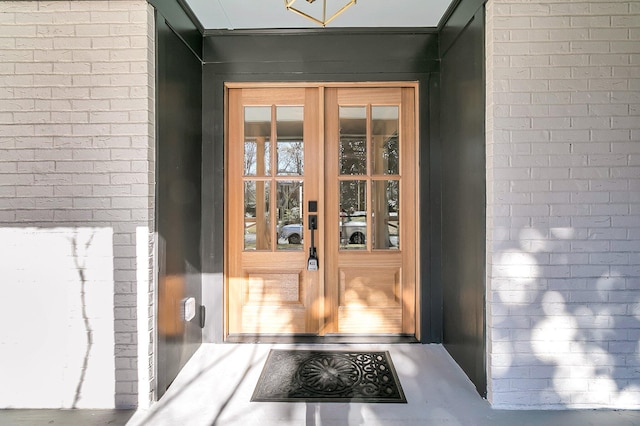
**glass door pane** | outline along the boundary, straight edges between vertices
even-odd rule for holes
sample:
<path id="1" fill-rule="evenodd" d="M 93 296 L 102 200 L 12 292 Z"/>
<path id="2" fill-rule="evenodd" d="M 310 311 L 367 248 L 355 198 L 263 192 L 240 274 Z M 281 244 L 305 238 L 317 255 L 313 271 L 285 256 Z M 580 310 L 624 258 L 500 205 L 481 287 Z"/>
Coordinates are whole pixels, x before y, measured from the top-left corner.
<path id="1" fill-rule="evenodd" d="M 279 181 L 277 184 L 277 204 L 278 234 L 278 243 L 277 248 L 280 250 L 304 250 L 302 245 L 304 232 L 303 219 L 303 181 Z"/>
<path id="2" fill-rule="evenodd" d="M 350 180 L 348 181 L 341 181 L 339 193 L 340 197 L 340 217 L 339 221 L 340 245 L 340 249 L 345 249 L 366 250 L 367 223 L 368 219 L 367 212 L 367 180 Z"/>
<path id="3" fill-rule="evenodd" d="M 372 236 L 374 249 L 399 249 L 399 181 L 396 180 L 373 181 L 372 192 L 372 219 L 373 229 Z"/>
<path id="4" fill-rule="evenodd" d="M 244 189 L 244 224 L 244 250 L 271 250 L 270 203 L 270 182 L 250 180 L 245 182 Z"/>
<path id="5" fill-rule="evenodd" d="M 363 175 L 367 173 L 367 133 L 366 125 L 367 121 L 366 112 L 366 107 L 361 106 L 355 107 L 339 107 L 340 130 L 339 151 L 339 166 L 341 175 Z"/>
<path id="6" fill-rule="evenodd" d="M 372 114 L 372 142 L 373 146 L 372 150 L 373 170 L 373 174 L 395 175 L 399 175 L 399 150 L 398 129 L 399 123 L 397 106 L 372 106 L 371 116 Z"/>
<path id="7" fill-rule="evenodd" d="M 271 107 L 245 107 L 244 112 L 245 119 L 244 126 L 244 176 L 268 176 L 271 174 L 270 170 L 270 151 L 271 129 Z"/>
<path id="8" fill-rule="evenodd" d="M 293 175 L 302 176 L 304 171 L 303 118 L 303 107 L 299 106 L 285 107 L 279 106 L 276 109 L 277 123 L 276 122 L 277 142 L 276 154 L 277 158 L 277 175 Z"/>

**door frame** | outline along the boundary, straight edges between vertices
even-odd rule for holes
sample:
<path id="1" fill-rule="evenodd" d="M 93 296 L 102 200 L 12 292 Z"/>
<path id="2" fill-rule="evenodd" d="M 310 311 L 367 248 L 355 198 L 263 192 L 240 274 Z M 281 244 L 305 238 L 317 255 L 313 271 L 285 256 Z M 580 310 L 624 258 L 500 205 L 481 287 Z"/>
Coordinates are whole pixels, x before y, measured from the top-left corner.
<path id="1" fill-rule="evenodd" d="M 228 175 L 229 113 L 228 102 L 230 89 L 279 88 L 320 88 L 320 104 L 325 105 L 323 88 L 412 88 L 414 92 L 413 112 L 414 116 L 414 180 L 413 195 L 415 206 L 415 231 L 416 235 L 413 253 L 415 268 L 415 285 L 414 289 L 415 317 L 415 333 L 411 335 L 339 335 L 317 336 L 298 335 L 266 336 L 257 335 L 237 336 L 229 337 L 229 257 L 228 246 L 225 238 L 223 258 L 223 301 L 222 305 L 223 325 L 223 340 L 230 342 L 244 341 L 249 342 L 274 342 L 307 341 L 314 342 L 319 341 L 327 343 L 332 342 L 420 342 L 423 331 L 421 326 L 424 322 L 422 316 L 422 296 L 421 245 L 422 238 L 420 233 L 421 203 L 420 182 L 421 178 L 420 161 L 421 156 L 420 111 L 421 97 L 419 81 L 372 81 L 367 82 L 224 82 L 224 108 L 223 112 L 224 120 L 223 130 L 224 140 L 223 158 L 224 170 L 223 189 L 224 209 L 224 224 L 228 219 L 228 186 L 229 180 Z M 325 121 L 324 108 L 321 108 L 319 139 L 325 140 L 324 125 Z"/>

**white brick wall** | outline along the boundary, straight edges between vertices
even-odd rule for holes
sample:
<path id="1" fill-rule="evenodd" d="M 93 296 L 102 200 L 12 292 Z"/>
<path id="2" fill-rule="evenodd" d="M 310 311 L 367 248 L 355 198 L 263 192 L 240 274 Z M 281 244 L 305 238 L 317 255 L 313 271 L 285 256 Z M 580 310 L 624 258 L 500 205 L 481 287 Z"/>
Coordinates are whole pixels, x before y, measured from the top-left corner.
<path id="1" fill-rule="evenodd" d="M 144 0 L 124 1 L 0 1 L 0 237 L 1 269 L 0 293 L 0 354 L 12 363 L 0 362 L 0 407 L 118 407 L 145 406 L 151 397 L 153 347 L 151 343 L 153 223 L 154 199 L 154 46 L 153 11 Z M 91 331 L 92 345 L 88 345 L 87 329 Z M 81 288 L 84 281 L 85 294 L 82 300 Z M 146 364 L 138 365 L 139 356 Z"/>
<path id="2" fill-rule="evenodd" d="M 489 397 L 495 408 L 591 408 L 595 407 L 640 408 L 640 200 L 640 3 L 636 1 L 591 1 L 543 0 L 532 2 L 513 0 L 489 0 L 487 7 L 486 59 L 487 71 L 488 288 L 487 292 Z"/>

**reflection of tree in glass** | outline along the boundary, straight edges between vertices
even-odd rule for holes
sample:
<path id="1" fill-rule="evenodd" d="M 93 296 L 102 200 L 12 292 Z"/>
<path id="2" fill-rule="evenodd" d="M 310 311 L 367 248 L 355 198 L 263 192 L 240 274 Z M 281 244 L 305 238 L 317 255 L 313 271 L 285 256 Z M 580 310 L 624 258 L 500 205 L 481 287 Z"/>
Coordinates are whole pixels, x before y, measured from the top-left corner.
<path id="1" fill-rule="evenodd" d="M 264 195 L 264 202 L 261 204 L 268 213 L 270 206 L 270 182 L 263 182 L 262 185 L 257 185 L 256 181 L 249 181 L 245 183 L 244 199 L 245 201 L 245 217 L 254 218 L 256 217 L 257 209 L 257 202 L 262 200 L 261 199 Z"/>
<path id="2" fill-rule="evenodd" d="M 355 175 L 366 174 L 366 141 L 361 136 L 353 137 L 349 137 L 341 136 L 339 149 L 340 167 L 340 173 L 343 175 Z"/>
<path id="3" fill-rule="evenodd" d="M 388 208 L 388 212 L 397 212 L 398 208 L 399 194 L 399 188 L 398 181 L 389 181 L 388 184 L 386 193 Z"/>
<path id="4" fill-rule="evenodd" d="M 303 171 L 304 157 L 303 142 L 299 141 L 281 141 L 279 140 L 277 144 L 278 147 L 277 152 L 277 169 L 279 175 L 302 175 Z"/>
<path id="5" fill-rule="evenodd" d="M 300 205 L 302 201 L 302 182 L 298 181 L 287 181 L 285 182 L 278 182 L 278 194 L 277 198 L 278 202 L 278 219 L 284 224 L 301 223 L 301 212 Z"/>
<path id="6" fill-rule="evenodd" d="M 255 142 L 245 142 L 244 147 L 244 175 L 255 175 L 256 171 L 256 146 Z"/>
<path id="7" fill-rule="evenodd" d="M 268 141 L 261 142 L 264 144 L 263 160 L 258 159 L 258 143 L 255 141 L 246 141 L 244 145 L 244 175 L 249 176 L 255 176 L 258 171 L 258 161 L 261 161 L 261 165 L 264 169 L 261 174 L 269 175 L 270 149 L 270 145 Z"/>
<path id="8" fill-rule="evenodd" d="M 340 182 L 340 197 L 341 207 L 352 219 L 357 213 L 366 209 L 366 181 L 360 180 L 356 180 L 352 181 L 344 181 Z"/>
<path id="9" fill-rule="evenodd" d="M 255 181 L 250 181 L 245 183 L 244 199 L 245 201 L 245 217 L 255 217 L 256 207 L 256 196 Z"/>
<path id="10" fill-rule="evenodd" d="M 388 174 L 397 174 L 399 171 L 399 147 L 398 136 L 397 132 L 386 139 L 383 145 L 383 157 L 387 163 L 385 173 Z"/>

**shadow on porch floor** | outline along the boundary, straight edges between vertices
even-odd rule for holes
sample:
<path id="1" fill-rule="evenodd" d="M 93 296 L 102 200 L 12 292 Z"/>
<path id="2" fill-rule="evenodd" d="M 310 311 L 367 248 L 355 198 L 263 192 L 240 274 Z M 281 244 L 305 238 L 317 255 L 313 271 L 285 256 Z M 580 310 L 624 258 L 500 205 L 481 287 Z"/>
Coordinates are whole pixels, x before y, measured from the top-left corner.
<path id="1" fill-rule="evenodd" d="M 388 345 L 295 345 L 301 349 L 327 349 L 386 350 L 390 352 L 408 402 L 404 404 L 328 403 L 279 403 L 249 402 L 269 351 L 273 348 L 290 349 L 294 345 L 246 344 L 204 344 L 190 360 L 161 400 L 148 410 L 138 410 L 126 425 L 131 426 L 182 425 L 186 426 L 207 425 L 235 426 L 306 425 L 320 426 L 333 425 L 378 425 L 382 426 L 431 425 L 479 426 L 546 425 L 640 425 L 640 411 L 507 411 L 493 410 L 488 403 L 479 396 L 471 383 L 441 345 L 400 344 Z"/>

